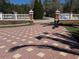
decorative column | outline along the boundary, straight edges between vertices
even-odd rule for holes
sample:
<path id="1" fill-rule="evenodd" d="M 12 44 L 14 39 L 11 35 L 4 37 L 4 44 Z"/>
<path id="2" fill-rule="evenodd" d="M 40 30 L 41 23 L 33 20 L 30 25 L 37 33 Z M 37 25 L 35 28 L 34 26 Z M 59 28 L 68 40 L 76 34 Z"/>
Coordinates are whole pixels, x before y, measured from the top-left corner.
<path id="1" fill-rule="evenodd" d="M 30 10 L 29 13 L 30 20 L 33 21 L 33 14 L 34 14 L 33 10 Z"/>
<path id="2" fill-rule="evenodd" d="M 1 11 L 0 14 L 0 20 L 3 20 L 2 13 Z"/>
<path id="3" fill-rule="evenodd" d="M 57 8 L 56 13 L 55 19 L 58 20 L 59 20 L 60 14 L 60 12 Z"/>

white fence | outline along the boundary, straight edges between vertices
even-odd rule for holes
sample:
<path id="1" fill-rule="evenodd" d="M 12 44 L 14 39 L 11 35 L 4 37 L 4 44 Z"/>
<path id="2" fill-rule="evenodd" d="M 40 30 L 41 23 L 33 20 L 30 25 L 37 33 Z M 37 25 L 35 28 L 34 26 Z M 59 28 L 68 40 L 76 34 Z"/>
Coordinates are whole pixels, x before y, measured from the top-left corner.
<path id="1" fill-rule="evenodd" d="M 31 20 L 29 14 L 4 14 L 0 13 L 0 20 Z M 59 19 L 62 20 L 79 20 L 79 14 L 72 14 L 66 13 L 62 13 L 59 15 Z"/>
<path id="2" fill-rule="evenodd" d="M 61 21 L 62 20 L 79 20 L 79 14 L 73 14 L 65 13 L 61 13 L 59 17 Z"/>
<path id="3" fill-rule="evenodd" d="M 29 14 L 4 14 L 0 13 L 0 20 L 30 20 Z"/>

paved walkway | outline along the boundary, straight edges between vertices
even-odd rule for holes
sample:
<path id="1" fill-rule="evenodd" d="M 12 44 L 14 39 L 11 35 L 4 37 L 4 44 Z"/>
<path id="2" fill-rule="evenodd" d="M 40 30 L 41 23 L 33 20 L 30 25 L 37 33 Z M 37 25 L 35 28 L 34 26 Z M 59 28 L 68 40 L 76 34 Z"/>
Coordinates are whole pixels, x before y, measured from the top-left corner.
<path id="1" fill-rule="evenodd" d="M 20 27 L 4 28 L 0 28 L 0 59 L 79 59 L 78 55 L 70 49 L 69 45 L 63 43 L 67 43 L 63 41 L 65 41 L 65 38 L 60 37 L 63 35 L 66 35 L 67 37 L 67 33 L 68 34 L 66 29 L 65 28 L 60 26 L 59 28 L 53 29 L 52 30 L 51 26 L 45 25 L 35 24 L 37 25 L 27 26 Z"/>

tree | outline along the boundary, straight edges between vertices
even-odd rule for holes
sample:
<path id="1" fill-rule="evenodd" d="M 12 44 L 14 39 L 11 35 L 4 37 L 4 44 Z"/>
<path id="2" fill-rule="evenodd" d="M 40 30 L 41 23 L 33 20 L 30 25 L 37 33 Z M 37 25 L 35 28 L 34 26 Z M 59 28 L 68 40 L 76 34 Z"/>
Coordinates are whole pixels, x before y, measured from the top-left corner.
<path id="1" fill-rule="evenodd" d="M 12 4 L 8 1 L 10 0 L 0 0 L 0 12 L 7 13 L 13 13 L 13 11 L 15 11 L 19 13 L 23 13 L 21 14 L 26 13 L 28 13 L 30 9 L 30 5 L 28 4 L 24 4 L 20 5 L 16 4 L 17 5 L 13 4 Z"/>
<path id="2" fill-rule="evenodd" d="M 44 15 L 43 5 L 42 4 L 41 0 L 39 0 L 39 4 L 40 8 L 39 7 L 40 11 L 38 11 L 42 13 L 40 13 L 40 17 L 38 17 L 42 19 Z"/>
<path id="3" fill-rule="evenodd" d="M 44 3 L 43 3 L 45 11 L 47 9 L 51 9 L 52 7 L 52 5 L 53 1 L 51 0 L 44 0 Z"/>
<path id="4" fill-rule="evenodd" d="M 64 12 L 67 12 L 79 13 L 78 11 L 79 9 L 78 5 L 79 7 L 79 0 L 65 0 L 65 3 L 63 8 Z"/>
<path id="5" fill-rule="evenodd" d="M 41 1 L 42 0 L 35 0 L 34 6 L 33 11 L 34 9 L 34 19 L 42 19 L 43 17 L 43 13 L 44 15 L 43 11 L 43 7 Z"/>
<path id="6" fill-rule="evenodd" d="M 8 5 L 9 0 L 0 0 L 0 12 L 6 12 L 7 7 L 8 9 L 9 3 Z"/>
<path id="7" fill-rule="evenodd" d="M 5 0 L 0 0 L 0 12 L 3 12 L 4 8 L 3 9 L 5 2 Z"/>
<path id="8" fill-rule="evenodd" d="M 60 9 L 60 4 L 59 0 L 45 0 L 43 4 L 44 4 L 44 9 L 46 12 L 46 16 L 49 17 L 54 17 L 55 13 L 56 10 L 59 9 Z"/>

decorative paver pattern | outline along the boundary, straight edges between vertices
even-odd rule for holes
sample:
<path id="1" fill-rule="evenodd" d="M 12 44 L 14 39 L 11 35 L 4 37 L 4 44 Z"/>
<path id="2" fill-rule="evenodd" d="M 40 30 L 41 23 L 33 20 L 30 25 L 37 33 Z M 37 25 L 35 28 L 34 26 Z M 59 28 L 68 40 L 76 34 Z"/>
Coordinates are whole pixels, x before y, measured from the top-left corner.
<path id="1" fill-rule="evenodd" d="M 71 54 L 67 52 L 64 50 L 63 49 L 63 48 L 67 50 L 67 49 L 72 50 L 68 44 L 64 44 L 63 42 L 65 42 L 62 40 L 67 40 L 67 38 L 62 37 L 59 35 L 52 35 L 57 33 L 63 35 L 68 35 L 67 31 L 66 33 L 67 30 L 63 27 L 61 26 L 55 29 L 52 29 L 52 28 L 51 24 L 50 26 L 43 24 L 33 24 L 35 25 L 27 26 L 18 27 L 6 28 L 0 28 L 0 59 L 79 59 L 79 56 L 71 53 Z M 38 36 L 41 36 L 39 35 L 45 36 L 50 38 L 44 38 L 46 37 L 42 38 L 38 37 L 40 39 L 35 38 Z"/>
<path id="2" fill-rule="evenodd" d="M 0 46 L 0 49 L 7 47 L 4 45 L 2 46 Z"/>
<path id="3" fill-rule="evenodd" d="M 41 52 L 40 51 L 37 55 L 37 56 L 42 57 L 44 57 L 45 54 Z"/>
<path id="4" fill-rule="evenodd" d="M 29 52 L 33 51 L 33 48 L 27 48 L 26 50 Z"/>
<path id="5" fill-rule="evenodd" d="M 20 54 L 16 54 L 12 56 L 14 57 L 12 58 L 17 59 L 18 59 L 22 56 Z"/>
<path id="6" fill-rule="evenodd" d="M 60 55 L 65 56 L 67 55 L 67 53 L 61 52 L 60 51 Z"/>

